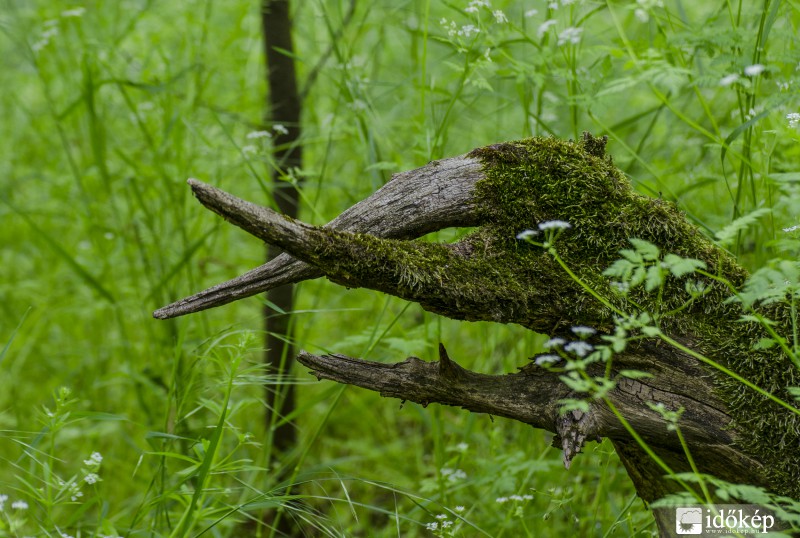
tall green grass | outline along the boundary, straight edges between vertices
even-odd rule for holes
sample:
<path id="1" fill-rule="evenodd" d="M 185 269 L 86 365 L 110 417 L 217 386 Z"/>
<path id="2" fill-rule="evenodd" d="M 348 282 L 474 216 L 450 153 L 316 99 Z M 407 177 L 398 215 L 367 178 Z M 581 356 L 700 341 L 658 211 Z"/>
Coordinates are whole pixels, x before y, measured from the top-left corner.
<path id="1" fill-rule="evenodd" d="M 0 15 L 0 178 L 0 494 L 9 496 L 0 515 L 0 536 L 269 536 L 277 512 L 308 532 L 334 536 L 642 536 L 655 528 L 608 444 L 590 444 L 567 473 L 548 435 L 515 423 L 440 407 L 403 406 L 362 391 L 318 383 L 301 371 L 279 380 L 261 370 L 261 302 L 256 298 L 178 320 L 154 321 L 153 309 L 262 263 L 263 245 L 220 223 L 194 203 L 183 182 L 190 175 L 269 206 L 270 137 L 247 134 L 274 128 L 262 125 L 265 85 L 257 2 L 26 2 L 4 0 Z M 304 152 L 303 216 L 321 225 L 386 182 L 392 173 L 497 141 L 542 134 L 576 138 L 584 129 L 610 136 L 609 152 L 642 192 L 676 201 L 709 234 L 751 211 L 767 208 L 749 227 L 737 231 L 729 246 L 749 268 L 759 268 L 786 247 L 783 229 L 797 224 L 800 136 L 786 115 L 798 112 L 797 6 L 790 2 L 519 2 L 359 1 L 351 18 L 349 0 L 295 2 L 297 61 L 301 75 L 318 74 L 305 89 Z M 299 347 L 390 361 L 412 354 L 432 360 L 439 340 L 463 366 L 490 373 L 512 372 L 540 349 L 545 337 L 507 326 L 450 322 L 394 299 L 317 280 L 300 287 L 295 322 Z M 300 383 L 296 421 L 301 441 L 296 451 L 274 460 L 264 419 L 262 385 Z"/>

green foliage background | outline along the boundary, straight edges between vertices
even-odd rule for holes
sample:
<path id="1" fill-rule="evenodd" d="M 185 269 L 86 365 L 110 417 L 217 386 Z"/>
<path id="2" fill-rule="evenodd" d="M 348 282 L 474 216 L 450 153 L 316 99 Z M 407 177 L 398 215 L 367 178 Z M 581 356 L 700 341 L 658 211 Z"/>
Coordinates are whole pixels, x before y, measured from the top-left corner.
<path id="1" fill-rule="evenodd" d="M 259 521 L 273 518 L 277 507 L 306 531 L 338 536 L 427 536 L 439 513 L 455 523 L 443 532 L 463 536 L 642 536 L 655 528 L 608 444 L 590 444 L 567 473 L 548 435 L 514 423 L 436 406 L 399 405 L 363 391 L 318 383 L 300 370 L 289 379 L 274 379 L 260 370 L 263 301 L 255 298 L 178 320 L 154 321 L 151 310 L 261 264 L 264 246 L 201 209 L 183 182 L 193 176 L 263 205 L 271 204 L 271 138 L 247 134 L 276 128 L 263 122 L 266 100 L 258 2 L 123 0 L 79 3 L 4 0 L 0 18 L 0 392 L 0 493 L 9 496 L 0 518 L 0 536 L 170 536 L 271 534 Z M 800 208 L 800 133 L 788 114 L 799 113 L 797 33 L 800 15 L 796 1 L 521 2 L 357 1 L 328 0 L 294 2 L 296 58 L 306 96 L 303 123 L 304 170 L 294 170 L 287 181 L 302 179 L 303 220 L 321 225 L 386 182 L 392 173 L 498 141 L 543 134 L 576 139 L 583 130 L 610 136 L 609 153 L 642 193 L 676 201 L 690 220 L 711 235 L 739 217 L 761 209 L 747 228 L 725 237 L 726 245 L 752 270 L 788 252 Z M 546 336 L 492 323 L 453 323 L 391 298 L 316 281 L 301 285 L 294 317 L 298 346 L 314 352 L 333 351 L 390 362 L 412 354 L 433 360 L 438 341 L 465 367 L 488 373 L 512 372 L 540 350 Z M 261 384 L 298 383 L 298 452 L 272 464 Z M 99 470 L 85 462 L 95 450 L 104 456 Z M 429 239 L 450 240 L 461 232 L 445 230 Z M 84 478 L 95 470 L 102 481 L 90 485 Z"/>

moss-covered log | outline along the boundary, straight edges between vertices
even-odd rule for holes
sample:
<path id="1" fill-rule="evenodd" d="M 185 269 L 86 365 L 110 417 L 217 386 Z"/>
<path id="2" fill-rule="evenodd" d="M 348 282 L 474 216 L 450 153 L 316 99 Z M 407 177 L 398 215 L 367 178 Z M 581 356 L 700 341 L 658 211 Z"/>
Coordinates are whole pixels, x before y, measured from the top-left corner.
<path id="1" fill-rule="evenodd" d="M 629 300 L 659 317 L 660 330 L 685 350 L 642 339 L 613 358 L 613 373 L 634 369 L 653 374 L 647 379 L 620 378 L 606 400 L 595 399 L 586 413 L 559 414 L 558 400 L 578 397 L 550 371 L 532 365 L 507 376 L 485 376 L 463 370 L 448 359 L 444 350 L 439 363 L 427 364 L 414 358 L 393 365 L 377 364 L 337 355 L 316 356 L 303 352 L 298 359 L 320 377 L 361 386 L 388 396 L 424 403 L 437 402 L 514 419 L 557 433 L 566 466 L 585 441 L 608 436 L 613 442 L 641 497 L 648 503 L 678 488 L 634 440 L 615 409 L 674 473 L 691 470 L 678 437 L 647 403 L 662 404 L 670 410 L 685 409 L 678 424 L 699 470 L 731 482 L 760 485 L 780 495 L 800 499 L 800 421 L 797 414 L 698 358 L 699 353 L 786 402 L 793 402 L 787 387 L 800 385 L 798 371 L 778 348 L 754 350 L 752 344 L 764 336 L 761 325 L 741 322 L 741 306 L 724 300 L 731 295 L 721 278 L 738 288 L 748 276 L 735 260 L 691 225 L 673 204 L 638 194 L 605 152 L 605 140 L 586 135 L 579 143 L 541 137 L 479 148 L 466 155 L 432 163 L 420 169 L 398 175 L 383 188 L 324 227 L 313 227 L 244 201 L 195 180 L 189 183 L 202 204 L 250 233 L 285 250 L 288 254 L 243 276 L 156 311 L 156 318 L 172 317 L 222 304 L 284 283 L 322 276 L 348 287 L 367 287 L 419 303 L 423 308 L 456 319 L 514 323 L 551 336 L 568 338 L 573 325 L 590 325 L 602 334 L 614 332 L 616 311 L 630 308 Z M 602 273 L 629 244 L 629 237 L 649 241 L 665 252 L 703 261 L 707 269 L 703 296 L 690 297 L 682 281 L 669 277 L 659 297 L 635 290 L 630 296 L 614 293 Z M 522 231 L 551 220 L 565 220 L 573 225 L 558 238 L 558 255 L 575 274 L 570 276 L 548 251 L 515 238 Z M 453 226 L 474 226 L 478 229 L 456 244 L 435 244 L 410 240 L 431 231 Z M 789 314 L 774 305 L 768 315 L 784 330 L 789 328 Z M 658 519 L 663 533 L 671 523 Z"/>

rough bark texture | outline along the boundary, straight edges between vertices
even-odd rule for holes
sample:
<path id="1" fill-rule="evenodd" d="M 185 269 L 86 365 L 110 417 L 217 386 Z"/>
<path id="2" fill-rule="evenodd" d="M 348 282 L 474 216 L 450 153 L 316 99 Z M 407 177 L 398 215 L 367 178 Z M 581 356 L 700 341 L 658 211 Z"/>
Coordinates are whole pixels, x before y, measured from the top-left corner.
<path id="1" fill-rule="evenodd" d="M 343 231 L 364 233 L 383 238 L 408 239 L 419 237 L 427 233 L 448 227 L 471 226 L 476 220 L 477 204 L 472 195 L 477 181 L 484 177 L 481 162 L 462 156 L 433 162 L 420 169 L 395 175 L 392 180 L 367 199 L 354 205 L 328 224 L 326 228 Z M 157 319 L 167 319 L 227 304 L 283 285 L 324 276 L 322 271 L 288 254 L 282 254 L 273 260 L 238 277 L 161 308 L 153 314 Z M 207 199 L 211 205 L 214 196 L 224 196 L 223 192 L 195 180 L 188 181 L 199 200 Z M 233 197 L 227 197 L 228 210 L 236 213 L 238 201 Z M 258 211 L 259 207 L 252 207 L 247 211 Z"/>
<path id="2" fill-rule="evenodd" d="M 298 359 L 320 378 L 357 385 L 388 396 L 426 404 L 435 402 L 521 421 L 555 433 L 567 467 L 586 441 L 604 437 L 611 439 L 640 496 L 648 503 L 678 489 L 678 484 L 663 475 L 691 471 L 679 438 L 652 404 L 674 411 L 684 409 L 678 424 L 699 471 L 732 482 L 759 485 L 780 494 L 800 499 L 800 421 L 794 411 L 767 398 L 722 371 L 722 366 L 791 403 L 787 387 L 800 384 L 796 369 L 779 349 L 754 351 L 751 345 L 765 334 L 759 323 L 741 323 L 741 307 L 725 302 L 731 291 L 716 279 L 696 276 L 705 293 L 691 298 L 683 280 L 669 277 L 658 298 L 639 289 L 625 295 L 615 293 L 602 273 L 634 237 L 656 244 L 663 252 L 701 260 L 710 274 L 719 276 L 740 287 L 748 274 L 685 219 L 672 204 L 638 195 L 604 152 L 604 140 L 587 136 L 579 143 L 537 138 L 479 148 L 465 156 L 444 160 L 395 177 L 383 188 L 324 227 L 311 226 L 241 200 L 198 181 L 189 183 L 202 204 L 250 233 L 284 249 L 289 255 L 242 277 L 157 311 L 156 317 L 170 317 L 217 305 L 286 281 L 321 276 L 346 286 L 371 288 L 419 303 L 423 308 L 456 319 L 516 323 L 533 330 L 570 340 L 573 325 L 589 325 L 600 331 L 588 341 L 596 345 L 616 330 L 620 311 L 631 312 L 631 300 L 658 318 L 662 338 L 637 339 L 614 356 L 610 373 L 616 384 L 604 398 L 590 398 L 588 412 L 559 413 L 559 399 L 587 397 L 571 391 L 555 371 L 530 364 L 514 374 L 491 376 L 465 371 L 440 350 L 440 362 L 426 363 L 413 357 L 397 364 L 379 364 L 339 355 L 316 356 L 302 351 Z M 558 238 L 558 262 L 550 251 L 514 239 L 519 232 L 555 218 L 569 221 L 573 225 Z M 407 240 L 446 226 L 477 226 L 477 230 L 455 245 L 416 242 Z M 786 335 L 790 315 L 777 306 L 766 313 Z M 598 361 L 587 366 L 588 375 L 603 377 L 608 363 Z M 619 375 L 624 369 L 648 372 L 652 377 L 633 379 Z M 658 527 L 667 536 L 669 521 L 656 513 Z M 642 442 L 660 459 L 660 465 L 642 449 Z"/>

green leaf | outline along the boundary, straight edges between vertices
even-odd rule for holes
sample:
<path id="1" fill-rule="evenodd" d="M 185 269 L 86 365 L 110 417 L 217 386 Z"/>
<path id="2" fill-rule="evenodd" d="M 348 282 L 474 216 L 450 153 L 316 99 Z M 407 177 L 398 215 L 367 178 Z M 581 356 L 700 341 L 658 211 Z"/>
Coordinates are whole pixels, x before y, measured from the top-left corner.
<path id="1" fill-rule="evenodd" d="M 753 349 L 758 350 L 765 349 L 769 349 L 775 346 L 777 342 L 771 338 L 762 338 L 752 346 Z"/>
<path id="2" fill-rule="evenodd" d="M 666 254 L 662 262 L 674 277 L 679 278 L 694 272 L 699 269 L 706 269 L 707 267 L 703 261 L 692 258 L 683 258 L 674 254 Z"/>
<path id="3" fill-rule="evenodd" d="M 647 241 L 635 238 L 630 238 L 629 240 L 634 246 L 638 254 L 641 255 L 644 260 L 651 261 L 658 261 L 660 254 L 660 252 L 657 246 Z"/>
<path id="4" fill-rule="evenodd" d="M 570 399 L 563 399 L 558 401 L 561 404 L 560 411 L 562 415 L 574 410 L 578 410 L 583 412 L 588 413 L 590 409 L 589 403 L 584 400 Z"/>
<path id="5" fill-rule="evenodd" d="M 653 291 L 659 287 L 663 281 L 663 275 L 660 266 L 657 264 L 649 267 L 647 270 L 645 289 L 649 292 Z"/>
<path id="6" fill-rule="evenodd" d="M 630 277 L 632 270 L 637 266 L 625 259 L 618 259 L 602 273 L 605 276 L 612 277 L 616 277 L 623 281 L 627 281 Z"/>
<path id="7" fill-rule="evenodd" d="M 662 333 L 661 332 L 659 328 L 654 326 L 649 326 L 649 325 L 641 328 L 641 332 L 645 335 L 649 337 L 655 337 Z"/>
<path id="8" fill-rule="evenodd" d="M 629 249 L 624 249 L 619 251 L 621 256 L 622 256 L 633 264 L 638 265 L 643 263 L 643 259 L 640 253 Z"/>
<path id="9" fill-rule="evenodd" d="M 559 376 L 560 380 L 568 386 L 572 390 L 578 392 L 589 392 L 592 387 L 592 383 L 586 380 L 579 377 L 574 377 L 570 375 L 563 375 Z"/>
<path id="10" fill-rule="evenodd" d="M 727 246 L 733 243 L 741 232 L 745 230 L 757 222 L 759 218 L 771 211 L 769 208 L 759 208 L 743 216 L 736 219 L 717 233 L 715 237 L 718 243 L 723 246 Z"/>
<path id="11" fill-rule="evenodd" d="M 734 129 L 731 133 L 725 140 L 721 149 L 721 160 L 724 164 L 726 154 L 732 143 L 739 136 L 747 129 L 762 119 L 770 114 L 772 106 L 765 110 Z"/>
<path id="12" fill-rule="evenodd" d="M 646 271 L 643 265 L 635 268 L 630 280 L 630 285 L 632 288 L 637 286 L 641 284 L 645 279 L 646 275 Z"/>

